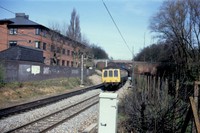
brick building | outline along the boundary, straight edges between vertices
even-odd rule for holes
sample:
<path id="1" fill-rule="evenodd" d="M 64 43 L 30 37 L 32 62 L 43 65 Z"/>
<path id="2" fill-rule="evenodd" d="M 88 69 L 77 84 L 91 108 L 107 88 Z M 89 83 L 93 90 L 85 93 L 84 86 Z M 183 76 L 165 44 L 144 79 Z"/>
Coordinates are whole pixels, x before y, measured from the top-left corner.
<path id="1" fill-rule="evenodd" d="M 16 13 L 16 14 L 15 18 L 7 19 L 0 20 L 0 52 L 9 48 L 10 47 L 18 45 L 34 48 L 39 49 L 43 51 L 43 59 L 45 64 L 47 65 L 51 65 L 56 64 L 62 66 L 78 66 L 79 62 L 80 62 L 78 56 L 81 52 L 83 52 L 86 47 L 82 44 L 62 35 L 61 34 L 46 27 L 30 20 L 29 21 L 29 16 L 24 13 Z"/>

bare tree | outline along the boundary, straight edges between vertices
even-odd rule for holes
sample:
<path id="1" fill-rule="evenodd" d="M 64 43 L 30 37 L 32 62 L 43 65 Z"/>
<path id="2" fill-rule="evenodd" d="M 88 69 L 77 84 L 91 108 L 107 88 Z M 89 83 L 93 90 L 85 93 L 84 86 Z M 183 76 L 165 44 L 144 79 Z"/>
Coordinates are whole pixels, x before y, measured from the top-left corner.
<path id="1" fill-rule="evenodd" d="M 81 31 L 80 24 L 79 15 L 77 14 L 75 9 L 74 8 L 71 14 L 71 17 L 70 24 L 67 29 L 66 33 L 67 37 L 71 38 L 73 41 L 72 45 L 73 49 L 73 60 L 74 60 L 73 62 L 75 63 L 77 59 L 80 60 L 80 57 L 82 56 L 80 56 L 83 52 L 77 49 L 78 47 L 79 42 L 81 42 Z M 78 67 L 78 64 L 77 65 Z"/>
<path id="2" fill-rule="evenodd" d="M 187 103 L 181 99 L 182 90 L 185 90 L 185 80 L 182 76 L 181 81 L 182 86 L 179 92 L 181 93 L 176 92 L 176 97 L 167 94 L 170 92 L 169 84 L 168 80 L 163 81 L 161 77 L 156 83 L 156 78 L 149 77 L 143 78 L 139 77 L 134 87 L 129 94 L 129 96 L 124 97 L 122 104 L 127 120 L 123 121 L 127 132 L 160 132 L 180 132 L 184 122 L 184 118 L 186 115 L 187 107 Z M 190 64 L 199 63 L 200 51 L 199 36 L 200 38 L 200 4 L 199 0 L 169 0 L 164 2 L 159 11 L 152 19 L 151 22 L 150 27 L 153 32 L 157 32 L 159 39 L 163 40 L 171 46 L 173 47 L 173 56 L 176 63 L 185 68 L 182 72 L 186 73 L 194 67 Z M 187 97 L 193 92 L 187 92 L 186 98 Z M 196 70 L 199 70 L 199 67 L 196 67 Z"/>
<path id="3" fill-rule="evenodd" d="M 93 62 L 94 56 L 92 52 L 92 50 L 90 46 L 90 43 L 88 39 L 84 34 L 82 37 L 82 39 L 81 43 L 86 46 L 83 50 L 84 58 L 85 62 L 85 66 L 88 67 L 93 66 Z"/>
<path id="4" fill-rule="evenodd" d="M 53 23 L 52 22 L 51 27 L 50 29 L 52 30 L 49 30 L 48 34 L 51 40 L 51 45 L 52 59 L 54 60 L 51 60 L 51 64 L 55 65 L 59 65 L 60 62 L 58 61 L 61 59 L 63 46 L 65 42 L 65 39 L 63 35 L 61 35 L 60 28 L 59 24 L 57 23 Z"/>
<path id="5" fill-rule="evenodd" d="M 175 1 L 173 0 L 164 1 L 158 13 L 151 19 L 150 28 L 153 32 L 157 32 L 160 39 L 165 40 L 165 41 L 174 45 L 174 53 L 173 51 L 174 56 L 173 56 L 177 64 L 180 64 L 184 69 L 184 73 L 192 68 L 191 64 L 196 63 L 200 64 L 199 63 L 200 55 L 200 40 L 199 42 L 200 36 L 200 7 L 199 0 L 179 0 Z"/>
<path id="6" fill-rule="evenodd" d="M 77 14 L 75 9 L 74 8 L 71 14 L 70 26 L 69 24 L 66 34 L 68 37 L 76 41 L 81 42 L 81 31 L 80 26 L 79 15 Z"/>

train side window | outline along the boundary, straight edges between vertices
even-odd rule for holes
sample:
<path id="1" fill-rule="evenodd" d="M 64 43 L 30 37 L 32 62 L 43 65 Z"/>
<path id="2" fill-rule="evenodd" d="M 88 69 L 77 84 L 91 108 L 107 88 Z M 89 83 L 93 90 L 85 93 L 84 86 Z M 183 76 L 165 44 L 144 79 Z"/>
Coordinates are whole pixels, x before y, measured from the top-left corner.
<path id="1" fill-rule="evenodd" d="M 113 71 L 111 69 L 109 72 L 109 77 L 113 77 Z"/>
<path id="2" fill-rule="evenodd" d="M 114 77 L 118 77 L 118 71 L 116 70 L 114 70 Z"/>
<path id="3" fill-rule="evenodd" d="M 107 77 L 108 73 L 107 75 L 107 71 L 104 71 L 104 77 Z"/>

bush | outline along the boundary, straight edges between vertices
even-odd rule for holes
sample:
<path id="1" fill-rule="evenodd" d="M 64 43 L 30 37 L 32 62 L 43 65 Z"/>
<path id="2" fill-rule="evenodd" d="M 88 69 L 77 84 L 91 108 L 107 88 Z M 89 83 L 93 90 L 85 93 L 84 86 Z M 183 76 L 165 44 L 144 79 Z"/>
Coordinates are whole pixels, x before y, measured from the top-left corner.
<path id="1" fill-rule="evenodd" d="M 0 63 L 0 88 L 4 86 L 5 85 L 4 80 L 4 69 L 2 65 Z"/>

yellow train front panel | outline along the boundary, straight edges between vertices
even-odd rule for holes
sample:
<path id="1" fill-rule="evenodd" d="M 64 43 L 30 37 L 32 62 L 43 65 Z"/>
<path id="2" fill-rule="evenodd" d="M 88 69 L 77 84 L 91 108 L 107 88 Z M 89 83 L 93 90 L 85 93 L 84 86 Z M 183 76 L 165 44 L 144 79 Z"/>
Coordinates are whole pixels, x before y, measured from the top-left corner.
<path id="1" fill-rule="evenodd" d="M 104 69 L 102 72 L 102 82 L 107 83 L 119 83 L 121 79 L 120 76 L 120 69 Z"/>

